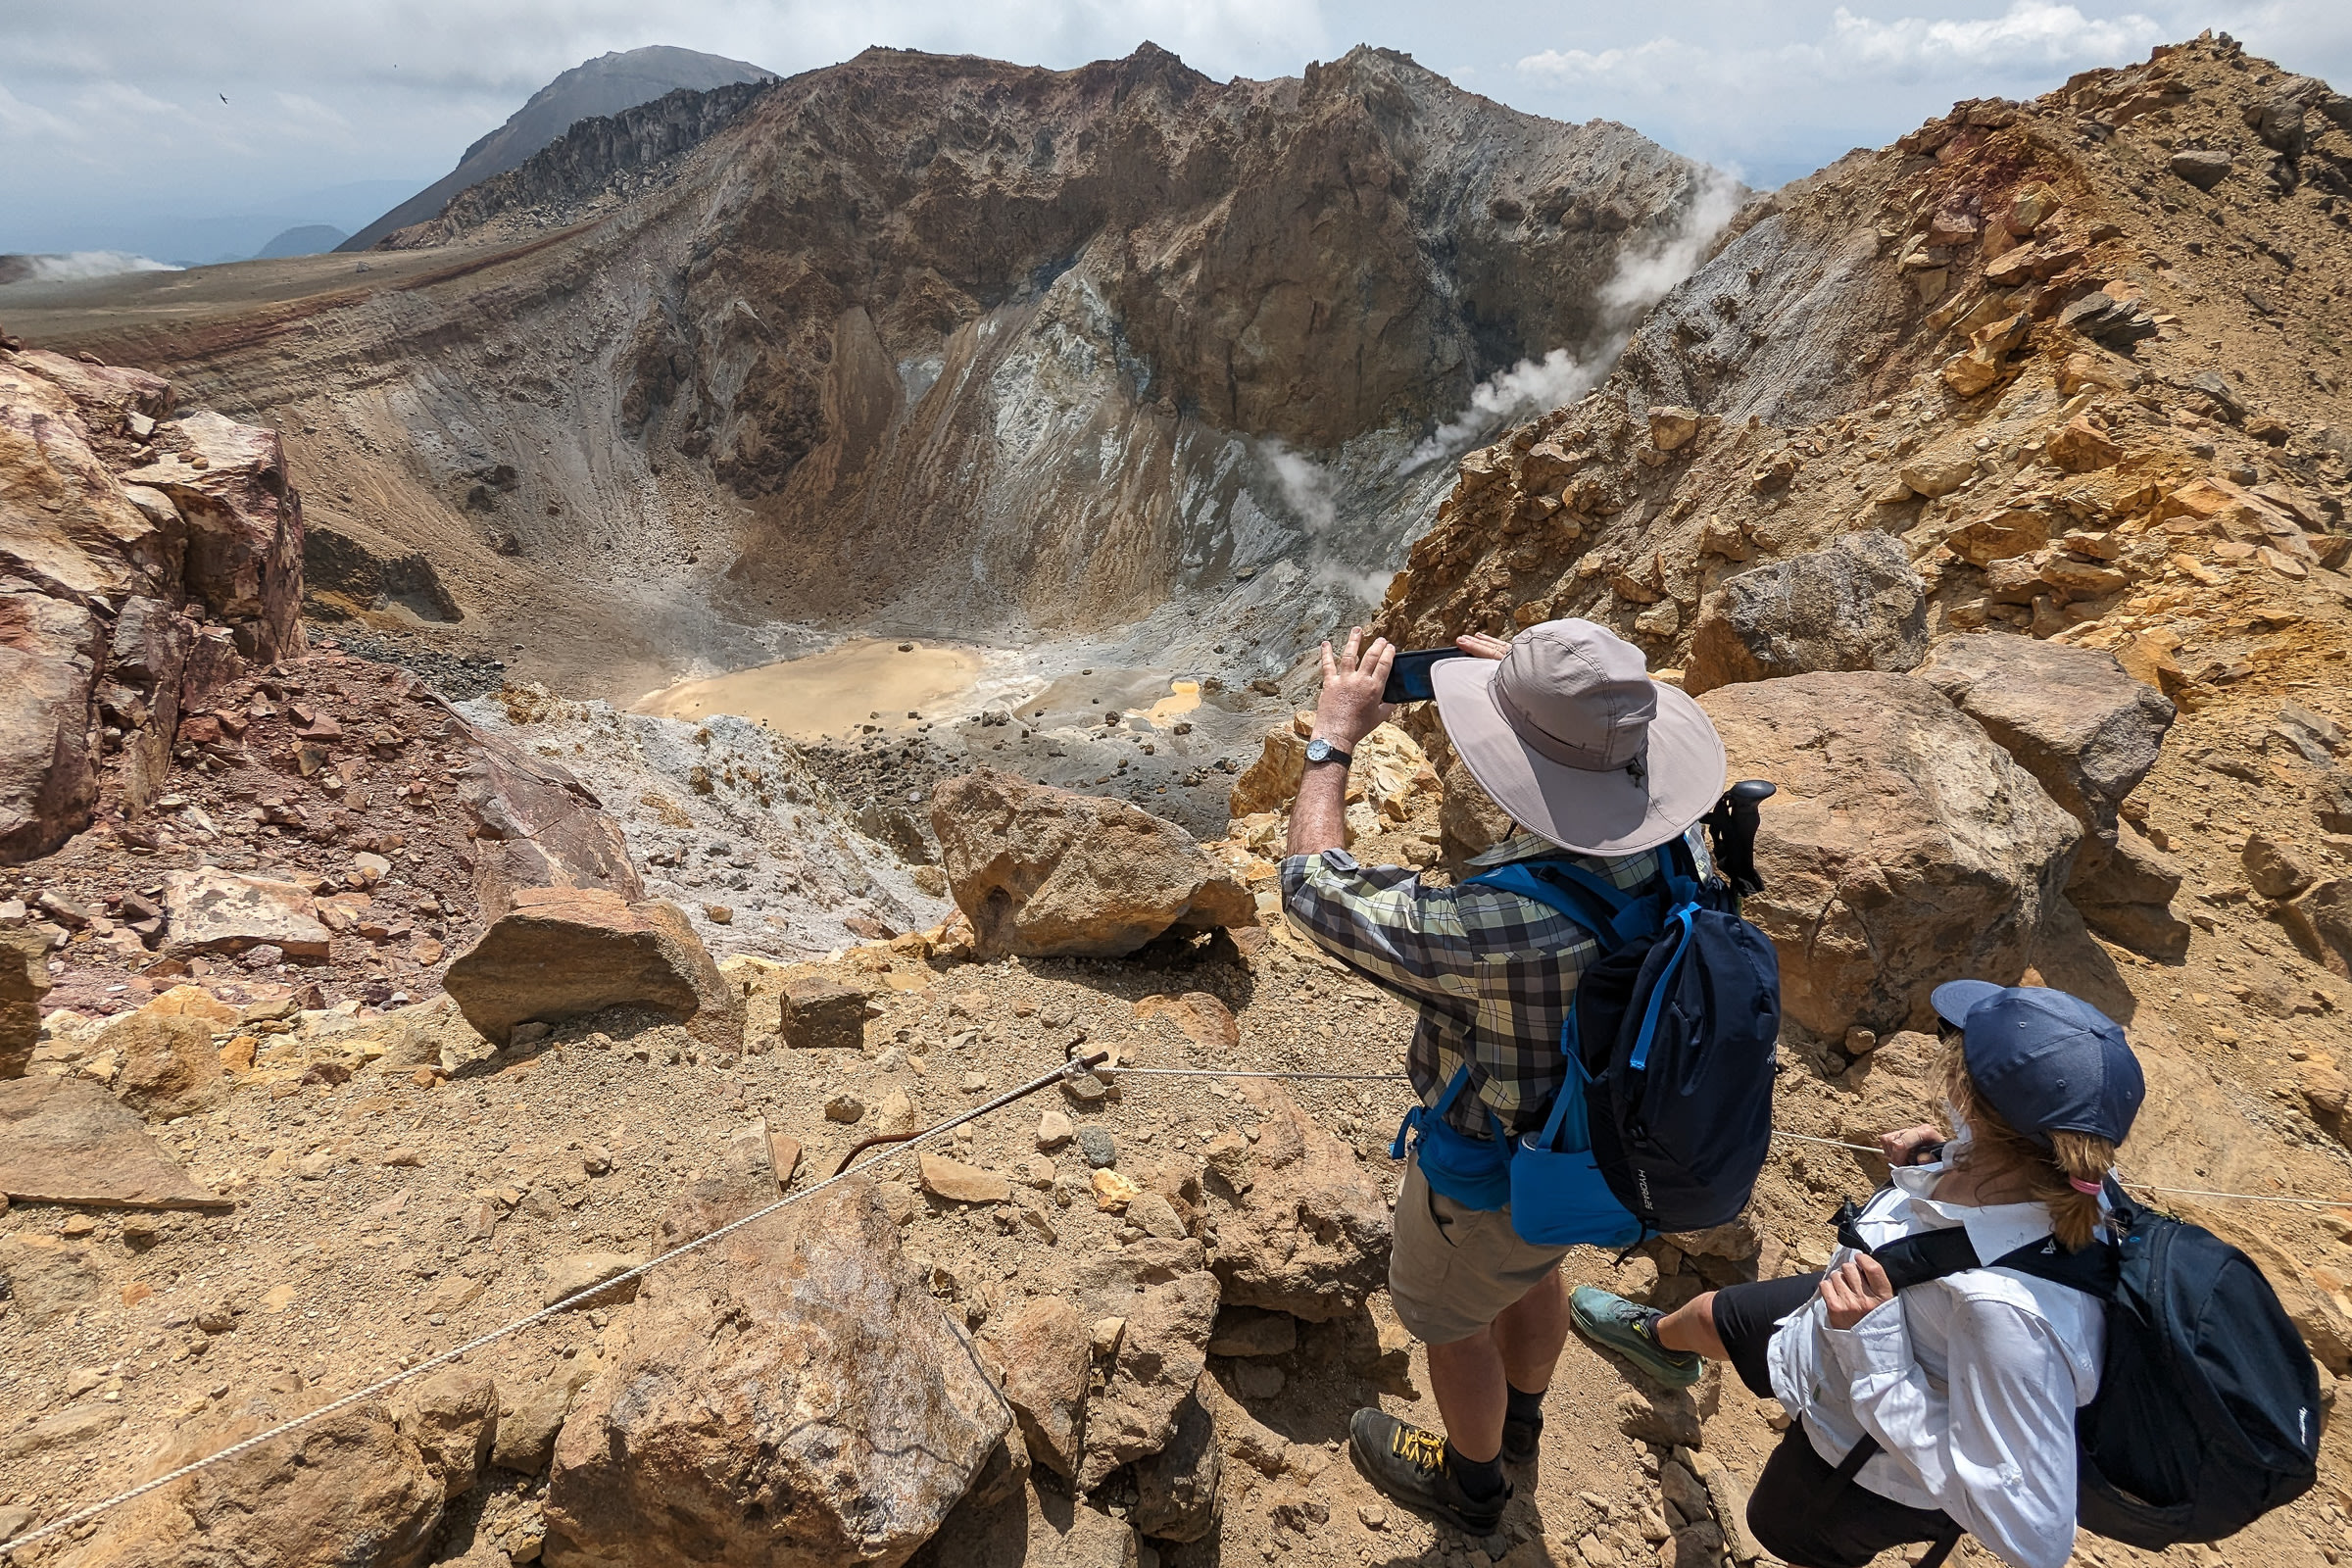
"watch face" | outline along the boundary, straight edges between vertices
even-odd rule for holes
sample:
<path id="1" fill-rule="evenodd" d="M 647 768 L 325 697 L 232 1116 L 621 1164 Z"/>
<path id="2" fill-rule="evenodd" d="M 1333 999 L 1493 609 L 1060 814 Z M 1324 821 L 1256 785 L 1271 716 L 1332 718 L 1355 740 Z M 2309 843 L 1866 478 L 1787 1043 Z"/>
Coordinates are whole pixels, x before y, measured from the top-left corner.
<path id="1" fill-rule="evenodd" d="M 1306 759 L 1312 762 L 1322 762 L 1332 760 L 1342 755 L 1336 747 L 1326 739 L 1318 738 L 1309 743 L 1305 753 Z"/>

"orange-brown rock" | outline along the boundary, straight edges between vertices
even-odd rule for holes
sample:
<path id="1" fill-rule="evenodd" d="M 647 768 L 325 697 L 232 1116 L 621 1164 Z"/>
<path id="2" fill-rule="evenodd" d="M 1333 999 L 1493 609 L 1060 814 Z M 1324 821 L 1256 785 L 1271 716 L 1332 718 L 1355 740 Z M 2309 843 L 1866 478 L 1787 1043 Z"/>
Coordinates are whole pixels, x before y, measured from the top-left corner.
<path id="1" fill-rule="evenodd" d="M 626 1348 L 566 1417 L 556 1446 L 546 1507 L 549 1568 L 671 1568 L 727 1563 L 824 1568 L 845 1562 L 899 1565 L 937 1530 L 1011 1425 L 1011 1414 L 959 1330 L 901 1258 L 898 1230 L 860 1179 L 755 1224 L 645 1279 Z"/>
<path id="2" fill-rule="evenodd" d="M 998 770 L 986 769 L 940 785 L 933 794 L 931 814 L 952 893 L 972 924 L 981 955 L 1121 956 L 1172 928 L 1198 929 L 1257 924 L 1255 901 L 1236 876 L 1180 827 L 1126 804 L 1036 785 Z"/>
<path id="3" fill-rule="evenodd" d="M 1779 791 L 1765 806 L 1757 855 L 1766 892 L 1746 901 L 1745 911 L 1779 951 L 1785 1017 L 1825 1041 L 1838 1042 L 1855 1026 L 1883 1032 L 1931 1021 L 1928 992 L 1944 979 L 1973 976 L 2011 985 L 2024 970 L 2065 885 L 2082 830 L 2006 752 L 1926 681 L 1907 675 L 1862 672 L 1807 675 L 1723 687 L 1701 698 L 1730 754 L 1730 776 L 1771 778 Z"/>
<path id="4" fill-rule="evenodd" d="M 447 972 L 444 984 L 471 1026 L 486 1038 L 504 1043 L 516 1025 L 528 1021 L 560 1023 L 617 1006 L 636 1006 L 675 1016 L 699 1037 L 722 1049 L 737 1049 L 742 1037 L 742 1000 L 724 981 L 682 911 L 662 901 L 629 902 L 616 893 L 597 888 L 527 888 L 516 893 L 514 907 L 494 921 Z"/>

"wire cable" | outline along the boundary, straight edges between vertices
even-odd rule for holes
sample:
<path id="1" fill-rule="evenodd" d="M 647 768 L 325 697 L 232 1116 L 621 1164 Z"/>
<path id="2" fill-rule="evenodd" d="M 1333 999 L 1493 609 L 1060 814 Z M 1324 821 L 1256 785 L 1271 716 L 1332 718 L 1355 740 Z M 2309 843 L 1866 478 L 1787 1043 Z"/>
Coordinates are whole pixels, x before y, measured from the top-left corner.
<path id="1" fill-rule="evenodd" d="M 948 1131 L 1024 1098 L 1059 1080 L 1078 1077 L 1108 1059 L 1105 1052 L 1076 1058 L 835 1175 L 772 1202 L 614 1276 L 563 1298 L 531 1314 L 485 1333 L 249 1438 L 1 1544 L 0 1558 L 83 1523 L 198 1471 L 225 1461 L 350 1407 L 610 1292 L 613 1287 L 712 1243 L 884 1161 L 892 1159 Z"/>

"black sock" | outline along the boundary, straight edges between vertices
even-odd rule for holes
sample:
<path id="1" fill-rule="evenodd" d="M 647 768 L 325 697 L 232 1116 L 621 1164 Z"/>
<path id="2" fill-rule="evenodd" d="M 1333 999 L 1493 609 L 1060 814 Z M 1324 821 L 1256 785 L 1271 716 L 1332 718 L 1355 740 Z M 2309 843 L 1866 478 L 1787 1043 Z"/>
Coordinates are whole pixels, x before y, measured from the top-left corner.
<path id="1" fill-rule="evenodd" d="M 1543 1408 L 1544 1391 L 1529 1393 L 1506 1383 L 1507 1403 L 1505 1419 L 1541 1428 L 1544 1422 Z"/>
<path id="2" fill-rule="evenodd" d="M 1466 1496 L 1475 1501 L 1484 1501 L 1499 1494 L 1505 1484 L 1499 1456 L 1486 1461 L 1475 1461 L 1467 1458 L 1448 1441 L 1446 1446 L 1446 1468 L 1455 1477 Z"/>

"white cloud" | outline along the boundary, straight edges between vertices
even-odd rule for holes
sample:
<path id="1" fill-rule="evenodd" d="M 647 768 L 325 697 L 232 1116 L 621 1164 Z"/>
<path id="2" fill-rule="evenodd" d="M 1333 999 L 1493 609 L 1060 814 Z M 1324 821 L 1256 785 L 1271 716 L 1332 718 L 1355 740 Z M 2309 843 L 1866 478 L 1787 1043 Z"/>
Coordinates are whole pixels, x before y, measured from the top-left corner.
<path id="1" fill-rule="evenodd" d="M 1831 36 L 1822 48 L 1823 57 L 1856 71 L 1961 71 L 2021 66 L 2072 66 L 2120 63 L 2143 53 L 2166 36 L 2166 29 L 2147 17 L 2133 12 L 2111 18 L 2090 18 L 2073 4 L 2051 4 L 2044 0 L 2015 0 L 2001 16 L 1970 20 L 1906 18 L 1887 23 L 1857 15 L 1840 5 L 1834 15 Z"/>
<path id="2" fill-rule="evenodd" d="M 37 136 L 68 140 L 78 140 L 81 132 L 72 122 L 41 107 L 19 98 L 5 86 L 0 86 L 0 131 L 12 136 Z"/>
<path id="3" fill-rule="evenodd" d="M 1888 83 L 1929 77 L 1966 84 L 1971 77 L 1988 77 L 1992 86 L 2008 85 L 2022 73 L 2123 64 L 2168 36 L 2167 27 L 2139 12 L 2089 17 L 2075 5 L 2039 0 L 2012 0 L 2004 12 L 1988 18 L 1900 18 L 1885 22 L 1838 5 L 1817 39 L 1723 48 L 1692 45 L 1669 34 L 1594 52 L 1579 48 L 1546 50 L 1522 57 L 1516 65 L 1523 76 L 1567 86 L 1599 84 L 1658 93 L 1676 85 L 1761 95 L 1825 81 Z M 1768 113 L 1754 97 L 1741 96 L 1741 110 Z"/>

